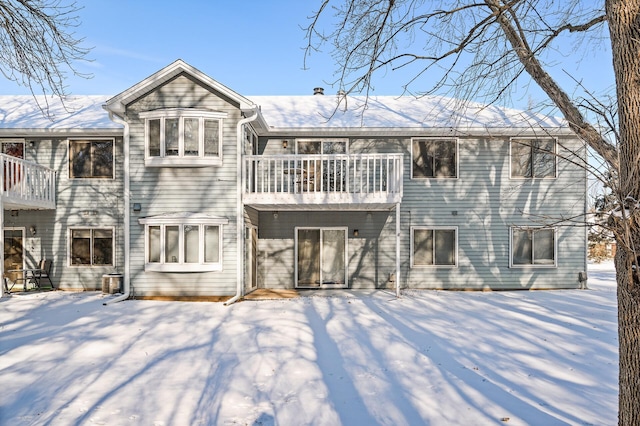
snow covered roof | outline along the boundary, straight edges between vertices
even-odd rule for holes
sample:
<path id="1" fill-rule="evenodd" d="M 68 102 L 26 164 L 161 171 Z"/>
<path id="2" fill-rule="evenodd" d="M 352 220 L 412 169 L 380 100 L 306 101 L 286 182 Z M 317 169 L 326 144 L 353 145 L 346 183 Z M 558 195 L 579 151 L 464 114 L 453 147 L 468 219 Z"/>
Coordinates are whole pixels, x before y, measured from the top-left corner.
<path id="1" fill-rule="evenodd" d="M 259 107 L 267 126 L 265 132 L 316 133 L 343 131 L 367 132 L 372 130 L 405 133 L 437 129 L 445 130 L 454 129 L 458 132 L 489 132 L 500 129 L 511 132 L 518 130 L 560 129 L 568 130 L 566 122 L 561 119 L 517 110 L 471 103 L 461 106 L 451 99 L 443 97 L 408 97 L 379 96 L 367 98 L 360 96 L 350 96 L 337 105 L 337 97 L 328 95 L 309 95 L 305 96 L 262 96 L 246 97 Z M 123 127 L 112 121 L 103 106 L 111 97 L 107 95 L 88 95 L 67 97 L 63 103 L 57 98 L 39 96 L 35 98 L 29 95 L 9 96 L 0 96 L 0 133 L 21 130 L 25 132 L 44 131 L 58 131 L 81 132 L 105 130 L 118 131 Z M 48 105 L 51 118 L 44 116 L 40 108 Z"/>
<path id="2" fill-rule="evenodd" d="M 464 104 L 450 98 L 435 96 L 417 98 L 410 96 L 376 96 L 367 98 L 363 96 L 350 96 L 343 99 L 338 106 L 338 96 L 322 95 L 309 95 L 307 96 L 256 96 L 248 98 L 260 106 L 261 112 L 271 129 L 343 129 L 347 128 L 376 129 L 446 129 L 454 128 L 458 130 L 487 129 L 554 129 L 567 127 L 566 122 L 560 118 L 544 116 L 540 114 L 495 106 L 487 106 L 472 102 Z"/>
<path id="3" fill-rule="evenodd" d="M 22 95 L 9 96 L 0 94 L 0 129 L 25 130 L 72 131 L 103 130 L 101 129 L 115 130 L 122 129 L 122 125 L 116 123 L 111 120 L 102 106 L 109 96 L 94 95 L 72 96 L 66 98 L 63 103 L 59 98 L 53 97 Z M 48 109 L 50 118 L 43 114 L 42 109 Z"/>

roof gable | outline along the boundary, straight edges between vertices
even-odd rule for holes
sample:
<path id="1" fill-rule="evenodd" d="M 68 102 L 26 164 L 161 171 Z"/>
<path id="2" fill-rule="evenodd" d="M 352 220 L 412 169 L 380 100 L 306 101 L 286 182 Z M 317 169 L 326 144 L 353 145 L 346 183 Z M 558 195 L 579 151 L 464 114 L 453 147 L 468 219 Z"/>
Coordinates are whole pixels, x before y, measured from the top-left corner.
<path id="1" fill-rule="evenodd" d="M 210 87 L 239 104 L 241 109 L 249 109 L 254 107 L 253 102 L 225 86 L 183 61 L 179 59 L 131 87 L 110 99 L 106 102 L 105 107 L 108 110 L 117 113 L 123 113 L 127 105 L 158 87 L 182 74 L 185 74 L 206 86 Z"/>

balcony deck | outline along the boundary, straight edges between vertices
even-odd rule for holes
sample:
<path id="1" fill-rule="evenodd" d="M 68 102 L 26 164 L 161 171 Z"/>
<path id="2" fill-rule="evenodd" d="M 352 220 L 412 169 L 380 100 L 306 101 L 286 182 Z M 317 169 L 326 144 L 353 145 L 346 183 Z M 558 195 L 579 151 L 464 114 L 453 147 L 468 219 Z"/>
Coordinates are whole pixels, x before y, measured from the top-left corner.
<path id="1" fill-rule="evenodd" d="M 0 186 L 3 209 L 8 210 L 49 209 L 56 209 L 55 192 L 55 186 L 56 178 L 55 171 L 51 169 L 32 162 L 6 155 L 7 154 L 0 154 L 0 158 L 2 162 L 3 173 L 0 174 Z"/>
<path id="2" fill-rule="evenodd" d="M 330 209 L 353 210 L 378 210 L 391 208 L 402 199 L 403 187 L 402 154 L 336 154 L 332 155 L 253 155 L 243 156 L 243 202 L 259 210 L 281 209 L 286 210 L 319 210 Z"/>

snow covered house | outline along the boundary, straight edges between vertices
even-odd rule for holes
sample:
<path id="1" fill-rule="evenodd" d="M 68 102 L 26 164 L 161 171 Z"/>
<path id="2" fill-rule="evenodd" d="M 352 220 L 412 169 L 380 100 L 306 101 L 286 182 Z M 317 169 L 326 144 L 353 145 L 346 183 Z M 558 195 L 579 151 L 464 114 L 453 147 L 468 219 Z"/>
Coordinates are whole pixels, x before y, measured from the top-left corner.
<path id="1" fill-rule="evenodd" d="M 67 100 L 66 109 L 52 99 L 53 122 L 43 117 L 31 97 L 0 96 L 0 138 L 4 171 L 2 187 L 4 255 L 4 275 L 11 280 L 43 258 L 52 260 L 51 278 L 57 287 L 71 290 L 100 289 L 103 274 L 123 273 L 125 297 L 239 297 L 257 288 L 280 289 L 530 289 L 577 288 L 584 284 L 578 279 L 586 267 L 586 227 L 577 225 L 586 209 L 585 146 L 561 120 L 492 106 L 468 105 L 461 111 L 447 97 L 340 97 L 317 90 L 307 96 L 246 96 L 238 94 L 180 59 L 114 97 L 80 96 Z"/>

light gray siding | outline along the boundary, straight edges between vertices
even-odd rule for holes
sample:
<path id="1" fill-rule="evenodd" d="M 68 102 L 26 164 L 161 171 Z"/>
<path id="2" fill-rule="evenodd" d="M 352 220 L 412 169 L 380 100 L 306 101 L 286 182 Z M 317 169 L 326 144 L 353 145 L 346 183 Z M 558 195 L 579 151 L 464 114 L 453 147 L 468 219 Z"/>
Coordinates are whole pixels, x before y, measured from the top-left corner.
<path id="1" fill-rule="evenodd" d="M 130 125 L 131 202 L 143 205 L 140 213 L 132 212 L 131 227 L 131 277 L 133 296 L 206 296 L 231 295 L 235 293 L 237 282 L 237 251 L 242 245 L 236 239 L 237 185 L 237 123 L 240 118 L 240 112 L 237 105 L 184 76 L 180 76 L 128 106 L 127 113 Z M 222 271 L 202 273 L 172 273 L 144 272 L 145 254 L 144 226 L 139 224 L 138 218 L 178 212 L 193 212 L 225 217 L 230 222 L 223 227 L 223 260 Z M 140 112 L 163 108 L 195 108 L 228 113 L 223 122 L 223 137 L 222 142 L 223 166 L 191 168 L 169 167 L 145 167 L 144 160 L 145 141 L 144 120 L 137 117 Z"/>

